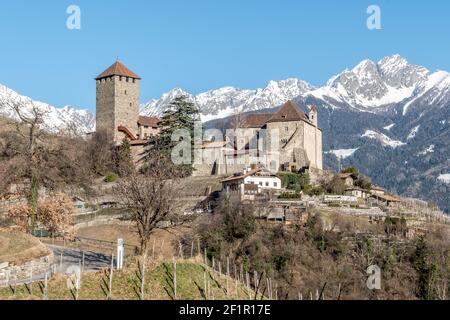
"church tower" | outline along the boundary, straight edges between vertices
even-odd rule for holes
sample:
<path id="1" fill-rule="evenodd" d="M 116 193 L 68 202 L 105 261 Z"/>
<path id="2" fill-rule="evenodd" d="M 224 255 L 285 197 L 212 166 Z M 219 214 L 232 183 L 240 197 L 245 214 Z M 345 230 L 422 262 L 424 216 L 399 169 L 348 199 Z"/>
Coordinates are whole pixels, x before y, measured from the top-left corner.
<path id="1" fill-rule="evenodd" d="M 107 134 L 109 139 L 113 140 L 116 144 L 120 144 L 125 136 L 132 140 L 137 139 L 139 131 L 138 126 L 140 98 L 140 84 L 141 78 L 118 61 L 99 75 L 96 79 L 96 128 L 97 132 L 103 131 Z"/>

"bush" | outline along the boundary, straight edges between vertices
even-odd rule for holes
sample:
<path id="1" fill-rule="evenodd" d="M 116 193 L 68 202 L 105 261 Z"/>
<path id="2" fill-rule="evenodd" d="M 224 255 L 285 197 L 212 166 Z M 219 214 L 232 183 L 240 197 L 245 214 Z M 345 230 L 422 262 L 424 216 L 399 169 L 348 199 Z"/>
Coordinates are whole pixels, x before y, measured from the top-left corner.
<path id="1" fill-rule="evenodd" d="M 325 193 L 325 189 L 321 186 L 315 186 L 317 187 L 313 187 L 309 190 L 308 194 L 311 196 L 319 196 Z"/>
<path id="2" fill-rule="evenodd" d="M 110 183 L 116 182 L 118 180 L 118 176 L 115 174 L 110 174 L 105 177 L 105 182 Z"/>
<path id="3" fill-rule="evenodd" d="M 282 181 L 282 187 L 290 190 L 294 190 L 299 191 L 307 189 L 309 190 L 310 186 L 310 178 L 308 173 L 303 174 L 287 173 L 280 173 L 279 176 Z"/>
<path id="4" fill-rule="evenodd" d="M 289 193 L 285 192 L 278 196 L 280 197 L 277 198 L 282 199 L 300 199 L 300 201 L 302 197 L 301 194 L 297 193 Z"/>
<path id="5" fill-rule="evenodd" d="M 349 167 L 345 169 L 341 172 L 344 173 L 351 173 L 355 175 L 356 176 L 360 175 L 359 174 L 359 170 L 355 167 Z"/>

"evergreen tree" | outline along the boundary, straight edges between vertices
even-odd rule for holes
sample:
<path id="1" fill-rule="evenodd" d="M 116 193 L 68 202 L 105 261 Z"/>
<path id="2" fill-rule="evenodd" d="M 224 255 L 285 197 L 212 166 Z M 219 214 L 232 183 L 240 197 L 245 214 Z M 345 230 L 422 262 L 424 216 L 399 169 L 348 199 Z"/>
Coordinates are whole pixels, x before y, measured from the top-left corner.
<path id="1" fill-rule="evenodd" d="M 161 121 L 161 130 L 160 134 L 151 138 L 148 144 L 145 156 L 147 168 L 151 166 L 152 162 L 155 157 L 162 157 L 166 158 L 167 166 L 172 165 L 176 167 L 177 176 L 183 177 L 191 175 L 193 170 L 192 164 L 194 160 L 194 122 L 200 120 L 198 109 L 193 102 L 189 102 L 187 96 L 181 96 L 174 99 L 170 104 Z M 187 130 L 191 138 L 191 164 L 187 165 L 174 165 L 171 158 L 173 149 L 181 141 L 172 141 L 173 134 L 178 130 Z"/>
<path id="2" fill-rule="evenodd" d="M 121 145 L 118 147 L 117 152 L 117 171 L 120 176 L 126 176 L 130 174 L 134 171 L 134 165 L 132 156 L 131 151 L 131 145 L 129 141 L 125 136 Z"/>
<path id="3" fill-rule="evenodd" d="M 417 290 L 418 295 L 421 299 L 428 300 L 432 300 L 434 297 L 434 283 L 436 271 L 436 266 L 430 259 L 430 254 L 429 249 L 425 240 L 423 236 L 417 240 L 414 254 L 413 259 L 413 265 L 418 277 L 417 282 Z"/>

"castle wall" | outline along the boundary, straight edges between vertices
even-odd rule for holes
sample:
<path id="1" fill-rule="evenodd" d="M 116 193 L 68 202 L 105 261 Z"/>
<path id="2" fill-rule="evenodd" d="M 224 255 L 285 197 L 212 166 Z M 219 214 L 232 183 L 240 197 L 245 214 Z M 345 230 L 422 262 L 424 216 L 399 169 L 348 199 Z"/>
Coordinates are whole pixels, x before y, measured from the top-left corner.
<path id="1" fill-rule="evenodd" d="M 318 141 L 316 133 L 317 129 L 313 126 L 305 122 L 304 127 L 304 148 L 306 151 L 308 158 L 309 158 L 311 167 L 318 168 L 318 156 L 317 143 Z"/>
<path id="2" fill-rule="evenodd" d="M 122 126 L 128 128 L 135 137 L 139 134 L 138 126 L 137 122 L 139 117 L 140 80 L 126 77 L 115 76 L 115 114 L 116 112 L 115 121 L 115 128 Z M 115 141 L 120 142 L 123 140 L 124 134 L 116 130 L 115 137 Z"/>
<path id="3" fill-rule="evenodd" d="M 139 115 L 140 80 L 118 76 L 112 76 L 104 79 L 97 80 L 96 91 L 97 100 L 96 103 L 96 115 L 97 131 L 106 131 L 109 137 L 119 144 L 123 139 L 125 135 L 117 130 L 119 126 L 123 126 L 129 129 L 133 135 L 137 136 L 139 133 L 137 122 Z"/>
<path id="4" fill-rule="evenodd" d="M 290 163 L 294 162 L 294 153 L 295 149 L 302 148 L 304 147 L 304 123 L 301 121 L 293 121 L 291 122 L 275 122 L 267 124 L 267 130 L 268 134 L 267 141 L 269 149 L 273 147 L 272 142 L 273 143 L 272 139 L 277 139 L 276 130 L 278 130 L 278 141 L 280 153 L 279 155 L 280 159 L 279 164 L 282 165 L 286 163 Z M 275 149 L 270 151 L 276 151 Z"/>
<path id="5" fill-rule="evenodd" d="M 96 87 L 96 128 L 97 132 L 103 131 L 107 133 L 108 137 L 113 140 L 115 133 L 115 120 L 114 109 L 115 103 L 114 99 L 115 95 L 115 86 L 112 77 L 104 79 L 97 80 Z"/>

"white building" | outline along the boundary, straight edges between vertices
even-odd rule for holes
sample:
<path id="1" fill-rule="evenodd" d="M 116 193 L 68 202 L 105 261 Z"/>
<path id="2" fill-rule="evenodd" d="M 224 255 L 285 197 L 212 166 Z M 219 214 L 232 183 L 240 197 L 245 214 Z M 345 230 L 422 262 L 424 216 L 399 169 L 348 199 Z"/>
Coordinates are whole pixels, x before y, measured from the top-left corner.
<path id="1" fill-rule="evenodd" d="M 264 190 L 281 190 L 282 186 L 282 183 L 280 178 L 273 174 L 260 168 L 256 168 L 252 169 L 245 169 L 244 172 L 236 174 L 223 180 L 222 181 L 223 190 L 227 192 L 238 192 L 244 197 L 245 195 L 250 196 L 260 193 Z"/>

